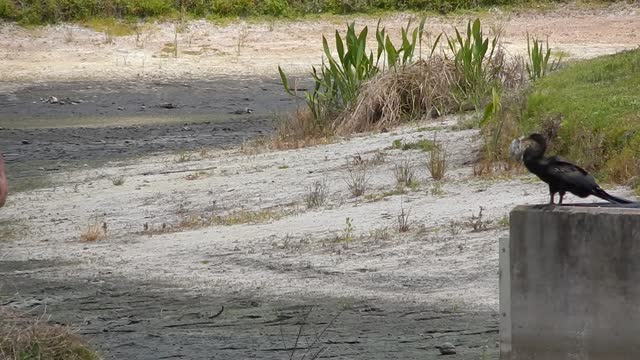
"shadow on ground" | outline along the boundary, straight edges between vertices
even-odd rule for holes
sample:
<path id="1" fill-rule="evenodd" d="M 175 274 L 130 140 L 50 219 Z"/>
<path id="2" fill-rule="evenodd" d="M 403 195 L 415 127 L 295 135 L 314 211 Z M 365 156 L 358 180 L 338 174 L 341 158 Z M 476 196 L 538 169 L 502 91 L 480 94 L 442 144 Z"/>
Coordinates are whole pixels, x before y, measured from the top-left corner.
<path id="1" fill-rule="evenodd" d="M 308 359 L 317 354 L 322 358 L 353 359 L 437 359 L 442 357 L 436 347 L 447 341 L 456 345 L 457 354 L 445 357 L 453 359 L 497 359 L 498 315 L 492 312 L 467 312 L 462 309 L 438 310 L 428 306 L 411 306 L 375 301 L 355 301 L 347 299 L 293 299 L 289 302 L 268 301 L 257 295 L 208 292 L 192 292 L 155 282 L 133 282 L 107 276 L 91 280 L 70 279 L 64 282 L 42 280 L 34 276 L 60 265 L 53 262 L 30 261 L 26 262 L 1 261 L 0 304 L 17 308 L 35 316 L 46 310 L 53 322 L 72 325 L 107 359 Z"/>

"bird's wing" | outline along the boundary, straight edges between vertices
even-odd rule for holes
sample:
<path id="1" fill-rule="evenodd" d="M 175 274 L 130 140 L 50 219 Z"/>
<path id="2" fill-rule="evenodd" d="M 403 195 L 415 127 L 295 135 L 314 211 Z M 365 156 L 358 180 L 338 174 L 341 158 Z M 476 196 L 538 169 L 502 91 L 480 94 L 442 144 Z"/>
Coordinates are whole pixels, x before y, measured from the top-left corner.
<path id="1" fill-rule="evenodd" d="M 594 178 L 583 169 L 576 165 L 566 161 L 556 159 L 552 159 L 549 164 L 548 170 L 550 175 L 556 178 L 559 182 L 563 184 L 564 189 L 578 196 L 584 197 L 592 193 L 599 188 Z"/>
<path id="2" fill-rule="evenodd" d="M 579 166 L 564 160 L 556 156 L 554 156 L 549 158 L 550 162 L 549 161 L 550 166 L 554 172 L 558 172 L 558 174 L 562 173 L 566 174 L 573 173 L 579 173 L 585 176 L 590 176 L 588 172 Z"/>

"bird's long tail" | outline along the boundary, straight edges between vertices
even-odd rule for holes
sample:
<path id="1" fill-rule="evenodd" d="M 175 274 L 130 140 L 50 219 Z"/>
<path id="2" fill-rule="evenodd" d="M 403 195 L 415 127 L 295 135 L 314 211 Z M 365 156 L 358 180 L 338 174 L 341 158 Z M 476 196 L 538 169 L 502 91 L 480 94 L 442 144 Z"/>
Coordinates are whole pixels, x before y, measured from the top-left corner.
<path id="1" fill-rule="evenodd" d="M 630 204 L 635 202 L 622 198 L 611 195 L 605 191 L 601 188 L 597 187 L 594 192 L 594 195 L 604 200 L 608 201 L 612 203 L 621 204 Z"/>

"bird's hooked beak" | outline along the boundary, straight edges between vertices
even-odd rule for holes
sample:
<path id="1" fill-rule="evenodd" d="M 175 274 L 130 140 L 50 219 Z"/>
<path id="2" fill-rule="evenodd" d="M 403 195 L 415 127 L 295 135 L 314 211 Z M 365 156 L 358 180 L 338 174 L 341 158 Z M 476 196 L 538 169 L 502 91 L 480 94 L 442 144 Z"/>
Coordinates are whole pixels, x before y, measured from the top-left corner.
<path id="1" fill-rule="evenodd" d="M 529 145 L 531 140 L 527 137 L 523 136 L 513 140 L 511 143 L 509 150 L 510 150 L 510 154 L 514 160 L 522 161 L 524 152 Z"/>

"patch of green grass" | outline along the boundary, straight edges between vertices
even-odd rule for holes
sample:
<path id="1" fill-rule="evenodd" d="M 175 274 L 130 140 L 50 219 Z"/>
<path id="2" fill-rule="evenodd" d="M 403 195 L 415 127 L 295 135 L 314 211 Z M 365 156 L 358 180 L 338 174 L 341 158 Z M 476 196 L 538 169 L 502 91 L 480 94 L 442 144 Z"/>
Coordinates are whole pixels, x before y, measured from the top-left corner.
<path id="1" fill-rule="evenodd" d="M 408 143 L 404 143 L 398 139 L 392 142 L 391 149 L 399 149 L 404 151 L 409 150 L 417 150 L 428 151 L 433 149 L 437 146 L 435 142 L 430 140 L 424 139 L 414 142 Z"/>
<path id="2" fill-rule="evenodd" d="M 25 192 L 44 188 L 51 187 L 51 182 L 49 178 L 45 176 L 34 176 L 34 177 L 15 179 L 9 179 L 9 198 L 11 195 L 11 193 Z"/>
<path id="3" fill-rule="evenodd" d="M 405 194 L 405 189 L 402 187 L 398 187 L 395 189 L 390 191 L 386 191 L 381 193 L 377 193 L 367 194 L 364 196 L 365 200 L 370 201 L 372 202 L 381 200 L 387 197 Z"/>
<path id="4" fill-rule="evenodd" d="M 0 242 L 17 240 L 24 236 L 27 231 L 27 227 L 22 223 L 17 221 L 9 220 L 0 220 Z"/>
<path id="5" fill-rule="evenodd" d="M 501 228 L 505 228 L 509 227 L 510 223 L 509 216 L 507 215 L 505 215 L 498 221 L 497 226 Z"/>
<path id="6" fill-rule="evenodd" d="M 228 225 L 251 224 L 258 224 L 280 219 L 289 214 L 291 212 L 275 209 L 260 209 L 262 210 L 252 211 L 241 210 L 222 216 L 211 217 L 210 222 L 211 225 Z"/>
<path id="7" fill-rule="evenodd" d="M 102 17 L 100 18 L 92 18 L 81 22 L 81 24 L 95 31 L 100 32 L 107 33 L 113 36 L 124 36 L 131 35 L 135 33 L 135 23 L 128 21 L 122 21 L 115 18 Z"/>
<path id="8" fill-rule="evenodd" d="M 113 0 L 109 1 L 99 0 L 24 0 L 20 1 L 0 0 L 0 18 L 18 21 L 25 24 L 39 24 L 97 19 L 126 19 L 145 18 L 149 19 L 202 18 L 223 23 L 236 18 L 268 20 L 304 17 L 327 19 L 341 23 L 345 20 L 338 15 L 358 13 L 370 16 L 379 16 L 387 12 L 399 10 L 404 11 L 417 11 L 421 15 L 445 14 L 464 15 L 483 13 L 489 8 L 500 5 L 507 9 L 515 10 L 528 7 L 552 6 L 553 1 L 527 0 L 481 0 L 472 2 L 467 0 L 434 1 L 422 0 L 389 0 L 379 1 L 343 0 L 303 0 L 299 1 L 281 0 L 209 0 L 187 1 L 163 0 Z"/>
<path id="9" fill-rule="evenodd" d="M 192 159 L 192 154 L 186 151 L 182 150 L 183 151 L 178 151 L 175 156 L 174 161 L 177 163 L 182 163 L 191 161 L 193 158 Z"/>
<path id="10" fill-rule="evenodd" d="M 593 171 L 603 180 L 618 183 L 623 183 L 640 174 L 640 165 L 637 160 L 640 155 L 640 68 L 640 50 L 636 49 L 594 59 L 574 63 L 537 81 L 528 94 L 520 124 L 521 130 L 525 133 L 539 131 L 550 137 L 550 152 L 556 152 L 579 164 L 589 171 Z"/>

